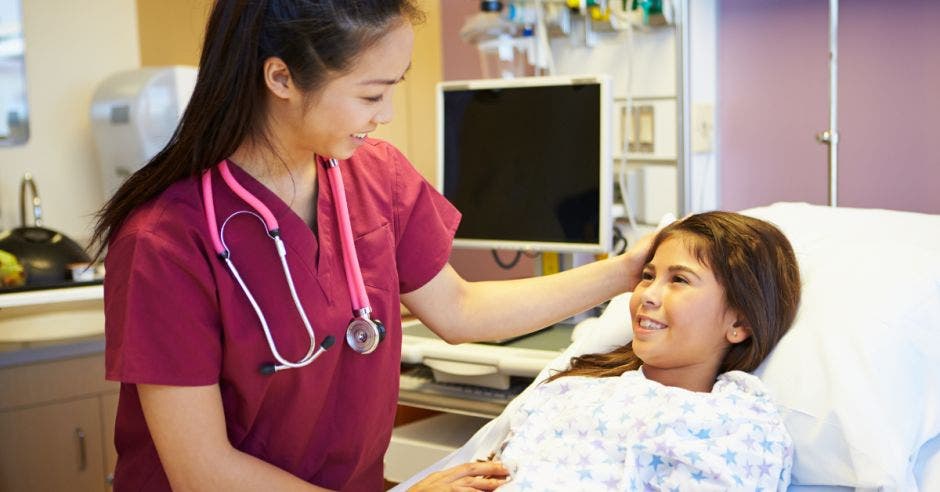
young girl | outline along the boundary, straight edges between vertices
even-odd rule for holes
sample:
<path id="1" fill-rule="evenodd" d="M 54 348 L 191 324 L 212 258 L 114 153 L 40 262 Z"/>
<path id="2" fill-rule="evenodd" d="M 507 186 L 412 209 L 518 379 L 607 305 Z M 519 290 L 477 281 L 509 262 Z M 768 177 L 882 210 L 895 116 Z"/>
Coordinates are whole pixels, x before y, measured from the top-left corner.
<path id="1" fill-rule="evenodd" d="M 165 149 L 126 181 L 100 213 L 95 237 L 107 245 L 105 294 L 107 378 L 122 382 L 115 433 L 118 456 L 113 490 L 382 490 L 383 457 L 390 439 L 397 403 L 401 347 L 400 302 L 441 337 L 451 343 L 518 336 L 567 318 L 635 285 L 646 250 L 641 243 L 628 254 L 548 277 L 504 282 L 466 282 L 447 263 L 460 215 L 390 144 L 366 136 L 392 118 L 392 92 L 410 66 L 414 35 L 411 24 L 422 16 L 409 0 L 217 0 L 209 18 L 196 86 L 181 122 Z M 477 476 L 506 474 L 497 463 L 472 463 L 429 478 L 416 489 L 492 488 L 503 482 Z"/>
<path id="2" fill-rule="evenodd" d="M 510 432 L 498 457 L 511 472 L 512 479 L 499 490 L 730 490 L 787 489 L 792 461 L 792 443 L 762 382 L 748 373 L 762 362 L 788 329 L 795 316 L 800 296 L 799 270 L 791 246 L 783 234 L 769 223 L 734 213 L 713 212 L 694 215 L 666 227 L 657 235 L 630 301 L 633 341 L 608 353 L 574 357 L 570 369 L 554 375 L 536 389 L 510 420 Z"/>

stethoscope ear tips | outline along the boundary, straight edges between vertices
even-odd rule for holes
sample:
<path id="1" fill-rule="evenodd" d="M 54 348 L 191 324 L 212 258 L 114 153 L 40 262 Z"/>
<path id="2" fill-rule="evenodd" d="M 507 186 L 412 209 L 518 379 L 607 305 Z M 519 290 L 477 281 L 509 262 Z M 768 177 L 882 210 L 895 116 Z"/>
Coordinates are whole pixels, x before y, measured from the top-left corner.
<path id="1" fill-rule="evenodd" d="M 270 375 L 276 373 L 278 369 L 277 365 L 273 363 L 268 363 L 260 365 L 259 372 L 263 375 Z M 331 336 L 327 336 L 320 345 L 320 351 L 324 351 L 332 346 L 335 341 L 335 337 Z M 300 364 L 306 365 L 319 356 L 319 352 L 310 357 L 303 360 Z M 280 369 L 283 369 L 296 366 L 286 365 L 288 366 L 280 366 Z"/>

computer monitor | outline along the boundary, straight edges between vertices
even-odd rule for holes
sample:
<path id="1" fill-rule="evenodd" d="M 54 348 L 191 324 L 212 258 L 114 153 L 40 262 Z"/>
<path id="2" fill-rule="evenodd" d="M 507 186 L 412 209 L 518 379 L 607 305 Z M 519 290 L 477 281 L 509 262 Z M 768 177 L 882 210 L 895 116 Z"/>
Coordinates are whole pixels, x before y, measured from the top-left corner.
<path id="1" fill-rule="evenodd" d="M 611 216 L 612 182 L 610 140 L 610 98 L 609 82 L 606 76 L 545 77 L 447 82 L 438 85 L 438 188 L 464 214 L 453 244 L 457 247 L 567 252 L 604 252 L 611 250 L 612 222 Z"/>

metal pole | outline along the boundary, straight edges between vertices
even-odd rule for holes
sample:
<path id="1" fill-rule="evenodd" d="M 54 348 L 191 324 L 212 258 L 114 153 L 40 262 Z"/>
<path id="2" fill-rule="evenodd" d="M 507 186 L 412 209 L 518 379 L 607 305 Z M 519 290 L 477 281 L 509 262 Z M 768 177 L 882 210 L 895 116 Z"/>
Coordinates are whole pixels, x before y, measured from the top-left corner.
<path id="1" fill-rule="evenodd" d="M 830 20 L 829 24 L 830 48 L 830 130 L 831 134 L 829 146 L 829 202 L 832 207 L 837 206 L 838 183 L 837 179 L 838 171 L 838 152 L 839 136 L 837 122 L 838 94 L 838 36 L 839 14 L 839 0 L 830 0 Z"/>
<path id="2" fill-rule="evenodd" d="M 678 215 L 682 216 L 692 211 L 692 192 L 691 121 L 690 39 L 689 12 L 690 4 L 689 0 L 680 0 L 676 3 L 678 12 L 676 24 L 676 44 L 677 114 L 679 130 L 678 135 L 677 178 L 678 191 L 677 196 L 677 209 Z"/>
<path id="3" fill-rule="evenodd" d="M 829 129 L 817 135 L 817 141 L 828 145 L 829 185 L 828 193 L 830 206 L 837 207 L 838 177 L 838 150 L 839 136 L 837 124 L 838 90 L 838 34 L 839 0 L 830 0 L 829 9 L 829 46 L 830 58 L 829 62 L 830 74 L 829 92 L 830 96 L 829 119 Z"/>

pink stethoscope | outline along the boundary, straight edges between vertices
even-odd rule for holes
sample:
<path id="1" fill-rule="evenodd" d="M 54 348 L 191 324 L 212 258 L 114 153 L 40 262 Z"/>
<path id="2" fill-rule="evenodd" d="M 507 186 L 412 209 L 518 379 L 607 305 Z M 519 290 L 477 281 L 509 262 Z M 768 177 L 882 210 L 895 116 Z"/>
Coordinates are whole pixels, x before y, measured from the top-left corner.
<path id="1" fill-rule="evenodd" d="M 266 206 L 237 182 L 230 172 L 226 161 L 221 161 L 217 167 L 226 185 L 255 211 L 244 210 L 235 212 L 225 219 L 221 227 L 217 228 L 212 189 L 211 167 L 202 173 L 203 202 L 212 243 L 218 257 L 224 261 L 243 291 L 254 310 L 262 327 L 270 349 L 277 362 L 263 364 L 259 370 L 266 375 L 290 368 L 299 368 L 310 364 L 335 342 L 334 336 L 327 336 L 317 347 L 315 334 L 298 297 L 286 259 L 286 249 L 280 235 L 278 222 Z M 230 219 L 241 214 L 249 214 L 261 221 L 269 237 L 274 241 L 295 307 L 302 320 L 310 340 L 309 350 L 300 360 L 293 362 L 286 360 L 278 351 L 267 322 L 258 304 L 231 261 L 231 253 L 224 241 L 224 230 Z M 347 328 L 346 341 L 351 348 L 360 354 L 368 354 L 374 351 L 385 335 L 385 328 L 381 321 L 372 317 L 372 312 L 366 292 L 353 240 L 344 186 L 338 162 L 331 158 L 326 165 L 340 229 L 345 274 L 353 309 L 353 317 Z"/>

